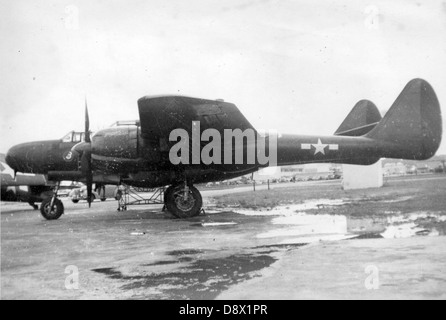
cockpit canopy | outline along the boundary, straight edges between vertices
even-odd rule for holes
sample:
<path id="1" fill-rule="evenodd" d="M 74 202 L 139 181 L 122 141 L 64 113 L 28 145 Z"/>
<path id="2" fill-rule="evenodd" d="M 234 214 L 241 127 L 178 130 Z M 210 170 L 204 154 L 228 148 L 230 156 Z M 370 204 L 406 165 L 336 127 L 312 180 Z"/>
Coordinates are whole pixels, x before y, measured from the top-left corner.
<path id="1" fill-rule="evenodd" d="M 72 142 L 76 143 L 85 141 L 85 134 L 84 132 L 76 131 L 73 130 L 66 134 L 62 139 L 63 142 Z M 117 121 L 113 123 L 110 127 L 134 126 L 140 126 L 140 121 L 138 120 L 126 120 L 122 121 Z M 93 132 L 90 131 L 90 136 L 92 137 L 93 136 Z"/>
<path id="2" fill-rule="evenodd" d="M 128 126 L 140 126 L 140 120 L 120 120 L 122 121 L 117 121 L 110 125 L 110 127 Z"/>
<path id="3" fill-rule="evenodd" d="M 85 133 L 83 132 L 71 131 L 65 135 L 62 139 L 63 142 L 73 142 L 77 143 L 80 142 L 85 141 Z M 90 137 L 92 135 L 91 131 L 90 133 Z"/>

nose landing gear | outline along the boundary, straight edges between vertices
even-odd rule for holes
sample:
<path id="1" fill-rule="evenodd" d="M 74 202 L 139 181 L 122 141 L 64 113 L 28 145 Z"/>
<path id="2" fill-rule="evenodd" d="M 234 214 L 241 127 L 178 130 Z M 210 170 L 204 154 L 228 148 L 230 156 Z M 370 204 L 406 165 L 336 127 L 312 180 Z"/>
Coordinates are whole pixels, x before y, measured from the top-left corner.
<path id="1" fill-rule="evenodd" d="M 60 182 L 59 181 L 56 185 L 53 195 L 49 198 L 43 200 L 40 207 L 40 210 L 43 217 L 48 220 L 56 220 L 62 215 L 64 211 L 64 207 L 62 201 L 57 198 L 57 194 L 60 186 Z"/>

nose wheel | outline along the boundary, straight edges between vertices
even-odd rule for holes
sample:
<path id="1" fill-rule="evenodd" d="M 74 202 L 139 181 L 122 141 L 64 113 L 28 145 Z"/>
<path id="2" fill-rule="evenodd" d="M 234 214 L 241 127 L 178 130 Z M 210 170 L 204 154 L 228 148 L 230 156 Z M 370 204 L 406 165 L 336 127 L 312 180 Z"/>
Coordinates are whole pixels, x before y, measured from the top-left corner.
<path id="1" fill-rule="evenodd" d="M 177 217 L 182 219 L 194 217 L 199 215 L 202 207 L 202 197 L 199 191 L 194 186 L 183 183 L 182 184 L 171 186 L 167 188 L 164 194 L 164 200 L 167 210 Z"/>
<path id="2" fill-rule="evenodd" d="M 41 204 L 40 210 L 43 217 L 48 220 L 55 220 L 59 218 L 63 213 L 64 211 L 64 207 L 62 201 L 57 198 L 57 193 L 59 189 L 60 185 L 59 181 L 56 186 L 53 194 L 52 197 L 43 200 Z"/>
<path id="3" fill-rule="evenodd" d="M 56 198 L 53 202 L 51 197 L 43 201 L 40 208 L 41 213 L 44 218 L 48 220 L 55 220 L 59 218 L 63 213 L 64 211 L 64 207 L 62 201 Z"/>

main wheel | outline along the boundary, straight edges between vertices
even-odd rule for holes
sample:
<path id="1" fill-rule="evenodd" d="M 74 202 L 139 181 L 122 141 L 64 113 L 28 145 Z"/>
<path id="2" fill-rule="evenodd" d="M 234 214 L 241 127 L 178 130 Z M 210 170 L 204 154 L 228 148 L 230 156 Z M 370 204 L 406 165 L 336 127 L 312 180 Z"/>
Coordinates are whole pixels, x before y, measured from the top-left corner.
<path id="1" fill-rule="evenodd" d="M 33 207 L 34 210 L 37 210 L 39 207 L 33 202 L 28 202 L 29 205 Z"/>
<path id="2" fill-rule="evenodd" d="M 180 185 L 169 187 L 164 194 L 165 198 L 165 204 L 169 212 L 179 218 L 190 218 L 199 215 L 200 211 L 202 207 L 202 198 L 200 192 L 193 186 L 187 186 L 187 190 L 186 192 L 184 184 L 180 184 Z"/>
<path id="3" fill-rule="evenodd" d="M 164 203 L 167 207 L 167 202 L 170 196 L 170 193 L 174 190 L 177 185 L 174 185 L 167 187 L 164 192 L 163 199 L 164 199 Z"/>
<path id="4" fill-rule="evenodd" d="M 43 201 L 40 208 L 41 213 L 44 218 L 48 220 L 55 220 L 59 218 L 63 213 L 64 211 L 64 207 L 62 201 L 57 198 L 54 201 L 52 211 L 50 208 L 51 201 L 51 197 L 44 200 Z"/>

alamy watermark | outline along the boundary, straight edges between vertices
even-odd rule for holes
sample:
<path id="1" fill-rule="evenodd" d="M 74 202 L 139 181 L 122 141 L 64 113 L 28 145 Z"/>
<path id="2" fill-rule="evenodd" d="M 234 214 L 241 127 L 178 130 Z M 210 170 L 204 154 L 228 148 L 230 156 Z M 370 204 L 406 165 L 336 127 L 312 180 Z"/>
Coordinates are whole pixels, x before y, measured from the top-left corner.
<path id="1" fill-rule="evenodd" d="M 65 7 L 66 18 L 65 16 L 65 28 L 69 30 L 79 30 L 79 8 L 75 5 L 69 5 Z"/>
<path id="2" fill-rule="evenodd" d="M 219 130 L 211 128 L 207 129 L 201 132 L 200 127 L 200 121 L 193 121 L 192 126 L 191 139 L 187 130 L 179 128 L 172 130 L 169 136 L 169 141 L 177 143 L 170 148 L 169 155 L 169 159 L 171 163 L 175 165 L 182 164 L 204 164 L 208 165 L 213 164 L 233 164 L 256 164 L 273 166 L 277 166 L 277 132 L 269 130 L 267 135 L 261 135 L 253 129 L 249 128 L 243 131 L 240 129 L 223 129 L 223 138 Z M 246 163 L 243 161 L 246 155 Z M 207 143 L 202 147 L 203 142 Z"/>
<path id="3" fill-rule="evenodd" d="M 70 265 L 65 268 L 65 274 L 69 274 L 68 275 L 65 279 L 65 288 L 68 290 L 78 290 L 79 288 L 79 271 L 78 267 L 73 265 Z"/>
<path id="4" fill-rule="evenodd" d="M 378 30 L 380 27 L 380 11 L 378 7 L 374 5 L 369 5 L 364 9 L 364 13 L 366 16 L 364 20 L 364 25 L 367 29 L 372 30 Z"/>
<path id="5" fill-rule="evenodd" d="M 365 288 L 368 290 L 375 290 L 379 289 L 380 283 L 379 274 L 379 270 L 377 266 L 373 265 L 369 265 L 365 267 L 365 273 L 368 274 L 364 282 Z"/>

